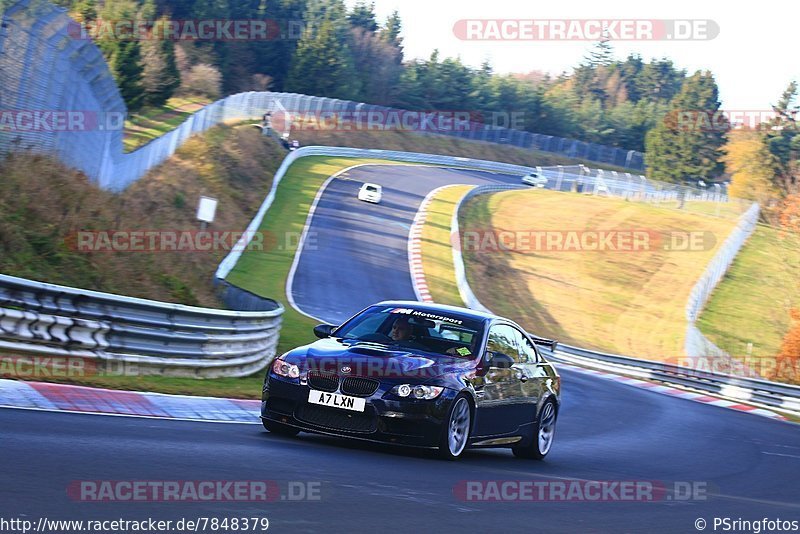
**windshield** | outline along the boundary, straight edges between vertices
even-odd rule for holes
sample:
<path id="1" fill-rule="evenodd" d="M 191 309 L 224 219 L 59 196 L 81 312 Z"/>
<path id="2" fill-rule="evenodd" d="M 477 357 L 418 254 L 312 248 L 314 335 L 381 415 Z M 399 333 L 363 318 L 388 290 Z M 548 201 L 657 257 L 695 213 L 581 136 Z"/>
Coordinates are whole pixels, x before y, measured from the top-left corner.
<path id="1" fill-rule="evenodd" d="M 479 350 L 483 332 L 483 323 L 458 314 L 423 310 L 411 307 L 395 307 L 375 306 L 366 310 L 343 325 L 335 333 L 336 337 L 346 341 L 377 344 L 390 347 L 469 359 L 473 358 Z"/>

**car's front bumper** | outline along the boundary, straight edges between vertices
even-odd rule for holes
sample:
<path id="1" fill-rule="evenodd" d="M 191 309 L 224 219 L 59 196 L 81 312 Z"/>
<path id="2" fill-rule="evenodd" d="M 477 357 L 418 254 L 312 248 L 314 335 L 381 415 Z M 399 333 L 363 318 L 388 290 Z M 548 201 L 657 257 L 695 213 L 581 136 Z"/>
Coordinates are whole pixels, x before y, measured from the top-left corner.
<path id="1" fill-rule="evenodd" d="M 366 398 L 365 412 L 358 412 L 308 403 L 310 387 L 297 381 L 293 382 L 279 378 L 271 373 L 264 385 L 261 407 L 261 417 L 295 427 L 305 431 L 397 444 L 422 447 L 434 447 L 439 444 L 443 423 L 447 417 L 450 405 L 456 393 L 446 388 L 438 398 L 431 400 L 418 400 L 412 399 L 396 400 L 386 397 L 393 384 L 382 384 L 374 394 Z"/>

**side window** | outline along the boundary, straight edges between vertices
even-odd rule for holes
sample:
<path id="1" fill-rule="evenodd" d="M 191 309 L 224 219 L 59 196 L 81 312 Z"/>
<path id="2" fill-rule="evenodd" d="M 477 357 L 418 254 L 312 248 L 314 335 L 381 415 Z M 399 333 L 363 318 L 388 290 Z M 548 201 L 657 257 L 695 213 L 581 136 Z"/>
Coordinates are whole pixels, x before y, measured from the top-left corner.
<path id="1" fill-rule="evenodd" d="M 516 363 L 520 363 L 519 353 L 516 340 L 517 334 L 512 327 L 505 325 L 497 325 L 492 327 L 489 333 L 489 337 L 487 346 L 487 350 L 498 353 L 504 354 L 512 359 Z"/>
<path id="2" fill-rule="evenodd" d="M 519 344 L 521 356 L 524 362 L 529 363 L 538 363 L 538 358 L 537 353 L 535 348 L 525 335 L 521 332 L 517 331 L 519 338 L 518 344 Z"/>

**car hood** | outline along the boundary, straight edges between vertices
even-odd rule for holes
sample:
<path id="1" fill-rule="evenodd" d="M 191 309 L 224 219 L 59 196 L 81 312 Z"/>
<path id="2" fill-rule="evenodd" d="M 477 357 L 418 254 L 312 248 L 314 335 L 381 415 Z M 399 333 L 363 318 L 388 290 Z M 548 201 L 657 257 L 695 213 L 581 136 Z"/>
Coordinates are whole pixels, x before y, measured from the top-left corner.
<path id="1" fill-rule="evenodd" d="M 327 338 L 293 351 L 282 357 L 285 361 L 299 366 L 302 371 L 313 371 L 337 374 L 343 376 L 360 376 L 383 379 L 408 379 L 415 378 L 421 380 L 459 373 L 474 368 L 476 364 L 474 360 L 438 355 L 433 355 L 403 348 L 387 347 L 375 344 L 362 343 L 354 345 L 345 344 L 336 339 Z"/>

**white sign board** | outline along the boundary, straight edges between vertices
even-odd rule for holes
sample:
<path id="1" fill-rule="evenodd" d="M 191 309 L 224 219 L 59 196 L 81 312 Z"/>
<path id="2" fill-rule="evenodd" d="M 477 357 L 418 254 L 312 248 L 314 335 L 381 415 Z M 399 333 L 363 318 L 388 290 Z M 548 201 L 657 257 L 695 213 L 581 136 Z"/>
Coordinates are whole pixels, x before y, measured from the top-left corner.
<path id="1" fill-rule="evenodd" d="M 201 196 L 199 202 L 197 212 L 197 219 L 207 223 L 212 223 L 214 219 L 218 201 L 214 198 Z"/>

